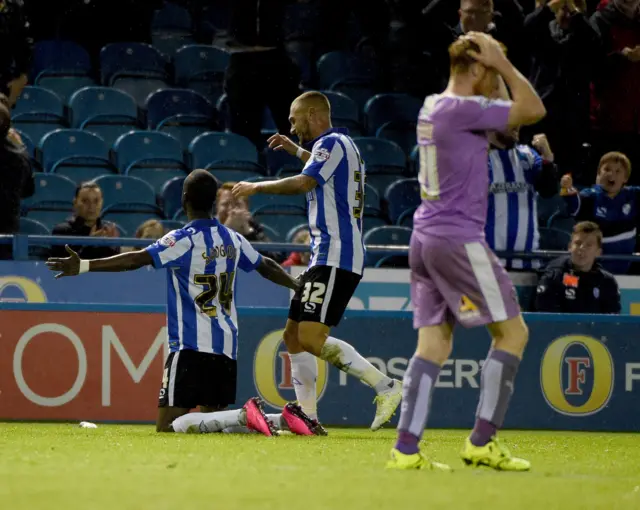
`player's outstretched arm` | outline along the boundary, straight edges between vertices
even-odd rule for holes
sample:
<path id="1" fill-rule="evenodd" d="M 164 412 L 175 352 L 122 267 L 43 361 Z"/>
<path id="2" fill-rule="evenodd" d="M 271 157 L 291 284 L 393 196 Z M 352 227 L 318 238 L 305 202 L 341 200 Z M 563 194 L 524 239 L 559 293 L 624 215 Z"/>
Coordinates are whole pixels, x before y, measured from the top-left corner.
<path id="1" fill-rule="evenodd" d="M 277 180 L 256 182 L 240 182 L 236 184 L 232 190 L 232 193 L 235 198 L 250 196 L 258 193 L 264 194 L 294 195 L 307 193 L 317 186 L 317 181 L 308 175 L 300 174 L 295 176 Z"/>
<path id="2" fill-rule="evenodd" d="M 256 269 L 260 275 L 278 285 L 286 287 L 296 291 L 299 289 L 300 285 L 299 281 L 295 279 L 276 262 L 271 258 L 263 256 L 260 264 Z"/>
<path id="3" fill-rule="evenodd" d="M 74 276 L 86 272 L 117 272 L 134 270 L 152 264 L 153 260 L 151 254 L 145 250 L 134 251 L 120 254 L 106 258 L 90 260 L 82 260 L 75 251 L 66 244 L 65 248 L 70 257 L 64 258 L 49 258 L 46 263 L 47 266 L 50 270 L 58 272 L 54 278 L 59 278 L 67 276 Z"/>

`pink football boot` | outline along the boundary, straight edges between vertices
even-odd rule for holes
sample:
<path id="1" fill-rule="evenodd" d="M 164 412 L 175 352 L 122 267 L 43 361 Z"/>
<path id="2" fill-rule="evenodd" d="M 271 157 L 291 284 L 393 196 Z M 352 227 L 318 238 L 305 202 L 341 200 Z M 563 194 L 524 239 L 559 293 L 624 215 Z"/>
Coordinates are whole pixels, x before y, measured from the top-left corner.
<path id="1" fill-rule="evenodd" d="M 266 417 L 263 408 L 263 401 L 257 397 L 253 397 L 248 400 L 243 407 L 246 413 L 246 425 L 249 429 L 254 430 L 267 436 L 276 436 L 279 434 Z"/>
<path id="2" fill-rule="evenodd" d="M 312 436 L 310 435 L 328 436 L 327 432 L 317 420 L 310 419 L 302 410 L 300 406 L 294 403 L 287 403 L 283 410 L 282 416 L 286 422 L 291 432 L 298 435 Z"/>

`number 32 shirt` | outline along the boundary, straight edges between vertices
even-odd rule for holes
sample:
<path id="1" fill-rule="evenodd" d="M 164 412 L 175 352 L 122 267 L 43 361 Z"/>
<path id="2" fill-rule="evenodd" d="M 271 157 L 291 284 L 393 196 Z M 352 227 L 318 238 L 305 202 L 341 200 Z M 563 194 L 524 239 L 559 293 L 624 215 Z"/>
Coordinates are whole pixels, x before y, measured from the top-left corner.
<path id="1" fill-rule="evenodd" d="M 221 224 L 215 219 L 194 220 L 181 229 L 170 232 L 146 249 L 153 258 L 153 265 L 156 269 L 167 268 L 167 320 L 169 348 L 171 352 L 189 350 L 223 355 L 236 360 L 238 343 L 238 323 L 234 292 L 236 272 L 238 268 L 246 272 L 254 271 L 260 264 L 262 257 L 243 236 Z"/>
<path id="2" fill-rule="evenodd" d="M 365 167 L 355 142 L 348 136 L 348 130 L 341 128 L 332 128 L 313 141 L 312 154 L 301 173 L 315 179 L 318 185 L 307 195 L 308 217 L 311 241 L 311 256 L 309 267 L 318 266 L 331 266 L 362 275 L 365 258 L 365 250 L 362 237 L 363 222 Z"/>

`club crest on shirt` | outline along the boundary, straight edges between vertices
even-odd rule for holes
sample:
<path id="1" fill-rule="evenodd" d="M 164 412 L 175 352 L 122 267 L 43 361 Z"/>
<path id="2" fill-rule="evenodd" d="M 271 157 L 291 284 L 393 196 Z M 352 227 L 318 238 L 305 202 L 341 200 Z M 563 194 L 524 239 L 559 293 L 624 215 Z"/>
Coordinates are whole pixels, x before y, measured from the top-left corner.
<path id="1" fill-rule="evenodd" d="M 330 156 L 330 152 L 325 148 L 324 147 L 320 147 L 316 149 L 314 149 L 313 154 L 315 161 L 319 162 L 323 162 L 328 160 Z"/>
<path id="2" fill-rule="evenodd" d="M 171 234 L 167 234 L 158 241 L 159 244 L 166 247 L 173 247 L 176 243 L 176 238 Z"/>
<path id="3" fill-rule="evenodd" d="M 631 210 L 631 204 L 627 203 L 622 207 L 622 211 L 625 216 L 627 216 L 630 214 Z"/>

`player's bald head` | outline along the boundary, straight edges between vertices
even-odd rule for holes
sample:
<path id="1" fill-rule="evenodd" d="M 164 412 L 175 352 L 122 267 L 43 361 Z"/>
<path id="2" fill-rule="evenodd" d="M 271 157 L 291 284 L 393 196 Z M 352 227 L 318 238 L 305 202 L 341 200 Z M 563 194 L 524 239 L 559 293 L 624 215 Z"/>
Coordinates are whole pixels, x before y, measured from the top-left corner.
<path id="1" fill-rule="evenodd" d="M 307 109 L 312 108 L 317 112 L 325 112 L 330 113 L 331 108 L 329 100 L 325 94 L 317 91 L 308 91 L 297 97 L 292 104 L 292 109 Z"/>

